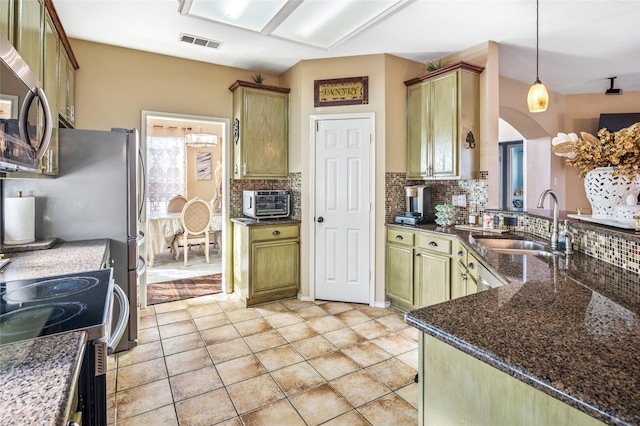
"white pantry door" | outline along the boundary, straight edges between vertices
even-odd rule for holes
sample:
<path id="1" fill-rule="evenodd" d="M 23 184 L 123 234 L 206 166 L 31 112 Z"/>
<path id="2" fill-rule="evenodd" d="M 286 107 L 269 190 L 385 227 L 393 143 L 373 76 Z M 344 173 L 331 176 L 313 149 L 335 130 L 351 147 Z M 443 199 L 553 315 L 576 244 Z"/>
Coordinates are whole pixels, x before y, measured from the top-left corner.
<path id="1" fill-rule="evenodd" d="M 316 126 L 315 193 L 315 236 L 316 240 L 315 253 L 315 299 L 360 303 L 370 303 L 370 182 L 370 157 L 371 153 L 370 118 L 354 118 L 352 119 L 330 119 L 318 121 Z"/>

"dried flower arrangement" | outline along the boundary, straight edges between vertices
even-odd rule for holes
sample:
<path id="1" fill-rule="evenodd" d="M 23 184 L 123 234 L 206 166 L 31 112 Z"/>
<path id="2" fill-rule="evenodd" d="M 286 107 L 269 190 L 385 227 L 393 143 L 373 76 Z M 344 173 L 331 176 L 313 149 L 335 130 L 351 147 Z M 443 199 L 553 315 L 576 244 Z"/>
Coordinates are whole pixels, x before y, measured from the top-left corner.
<path id="1" fill-rule="evenodd" d="M 578 170 L 580 177 L 584 177 L 588 172 L 598 167 L 615 167 L 614 175 L 620 174 L 630 178 L 640 170 L 640 121 L 629 127 L 616 132 L 610 132 L 605 128 L 599 130 L 597 137 L 585 132 L 580 132 L 580 138 L 576 141 L 569 141 L 552 146 L 552 150 L 559 155 L 568 157 L 567 163 Z"/>

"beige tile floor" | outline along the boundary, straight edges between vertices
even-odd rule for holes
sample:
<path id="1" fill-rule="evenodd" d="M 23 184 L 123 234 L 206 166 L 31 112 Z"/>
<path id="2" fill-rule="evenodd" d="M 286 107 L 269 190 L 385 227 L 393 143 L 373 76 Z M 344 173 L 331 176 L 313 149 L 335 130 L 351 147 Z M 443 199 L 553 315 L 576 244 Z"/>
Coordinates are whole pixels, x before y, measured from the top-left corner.
<path id="1" fill-rule="evenodd" d="M 108 384 L 109 423 L 120 425 L 320 425 L 417 425 L 418 386 L 414 382 L 418 361 L 418 331 L 404 323 L 402 313 L 393 309 L 372 308 L 365 305 L 334 302 L 305 302 L 293 299 L 246 308 L 232 295 L 220 294 L 147 307 L 141 314 L 139 345 L 132 350 L 109 357 Z"/>

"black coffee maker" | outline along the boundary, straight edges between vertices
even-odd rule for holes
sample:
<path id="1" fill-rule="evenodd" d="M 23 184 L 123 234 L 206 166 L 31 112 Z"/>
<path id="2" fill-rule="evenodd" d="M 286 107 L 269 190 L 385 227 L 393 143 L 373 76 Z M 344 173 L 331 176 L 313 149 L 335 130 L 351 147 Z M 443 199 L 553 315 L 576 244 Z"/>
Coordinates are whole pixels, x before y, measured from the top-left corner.
<path id="1" fill-rule="evenodd" d="M 414 185 L 404 187 L 405 193 L 406 210 L 403 214 L 395 215 L 395 223 L 401 223 L 415 225 L 432 221 L 434 217 L 432 211 L 432 188 L 421 185 Z"/>

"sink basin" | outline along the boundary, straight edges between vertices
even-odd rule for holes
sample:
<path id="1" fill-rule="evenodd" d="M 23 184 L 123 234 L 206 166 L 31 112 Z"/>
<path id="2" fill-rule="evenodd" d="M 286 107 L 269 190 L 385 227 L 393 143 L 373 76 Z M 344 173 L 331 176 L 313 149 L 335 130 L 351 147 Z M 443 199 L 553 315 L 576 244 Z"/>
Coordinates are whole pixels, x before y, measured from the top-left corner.
<path id="1" fill-rule="evenodd" d="M 533 241 L 513 239 L 482 238 L 477 240 L 478 243 L 490 249 L 498 249 L 521 250 L 538 250 L 536 251 L 544 250 L 545 246 L 543 244 Z"/>
<path id="2" fill-rule="evenodd" d="M 505 254 L 526 255 L 555 256 L 554 253 L 546 250 L 545 245 L 541 243 L 533 241 L 518 239 L 486 238 L 480 238 L 475 241 L 479 244 L 494 252 Z"/>
<path id="3" fill-rule="evenodd" d="M 528 249 L 511 249 L 489 248 L 489 250 L 498 253 L 504 254 L 525 255 L 531 255 L 547 257 L 554 257 L 557 253 L 544 250 Z"/>

